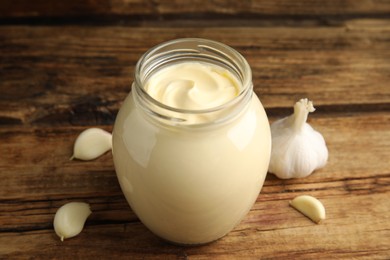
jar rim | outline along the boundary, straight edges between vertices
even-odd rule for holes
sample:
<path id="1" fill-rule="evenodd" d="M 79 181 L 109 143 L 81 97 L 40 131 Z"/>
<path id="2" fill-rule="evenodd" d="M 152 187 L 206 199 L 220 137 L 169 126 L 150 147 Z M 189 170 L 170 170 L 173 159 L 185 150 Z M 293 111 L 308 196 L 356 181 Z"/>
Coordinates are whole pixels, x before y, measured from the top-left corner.
<path id="1" fill-rule="evenodd" d="M 228 45 L 212 40 L 200 38 L 181 38 L 161 43 L 153 47 L 143 54 L 137 63 L 135 69 L 135 81 L 134 87 L 138 96 L 148 103 L 155 107 L 165 110 L 170 113 L 189 114 L 209 114 L 233 107 L 237 106 L 237 104 L 251 96 L 253 91 L 252 78 L 252 71 L 246 59 L 237 51 Z M 236 74 L 237 78 L 241 84 L 241 89 L 237 96 L 226 102 L 218 106 L 202 109 L 186 109 L 173 107 L 165 104 L 155 99 L 147 92 L 143 86 L 147 80 L 147 76 L 151 71 L 165 62 L 169 62 L 173 59 L 184 57 L 202 58 L 206 62 L 212 62 L 223 66 Z M 176 122 L 185 121 L 178 118 L 167 117 L 154 111 L 149 111 L 153 114 L 165 119 L 169 119 Z"/>
<path id="2" fill-rule="evenodd" d="M 180 113 L 184 113 L 199 114 L 217 111 L 229 106 L 241 98 L 252 86 L 252 72 L 248 63 L 244 57 L 237 51 L 231 47 L 223 43 L 207 39 L 199 38 L 181 38 L 161 43 L 153 47 L 143 54 L 137 63 L 135 69 L 135 79 L 136 85 L 140 86 L 140 89 L 147 99 L 154 104 L 165 109 Z M 229 60 L 230 65 L 235 67 L 241 75 L 240 79 L 242 87 L 238 95 L 229 101 L 218 106 L 204 109 L 185 109 L 168 106 L 151 97 L 143 87 L 143 83 L 139 73 L 147 60 L 157 54 L 161 50 L 169 46 L 185 43 L 193 43 L 198 50 L 198 51 L 187 49 L 181 49 L 180 52 L 186 51 L 198 53 L 201 51 L 208 51 L 221 56 L 221 57 Z M 231 52 L 230 55 L 234 55 L 235 61 L 223 52 L 214 48 L 218 47 L 223 50 L 227 50 Z M 238 61 L 242 64 L 237 64 Z"/>

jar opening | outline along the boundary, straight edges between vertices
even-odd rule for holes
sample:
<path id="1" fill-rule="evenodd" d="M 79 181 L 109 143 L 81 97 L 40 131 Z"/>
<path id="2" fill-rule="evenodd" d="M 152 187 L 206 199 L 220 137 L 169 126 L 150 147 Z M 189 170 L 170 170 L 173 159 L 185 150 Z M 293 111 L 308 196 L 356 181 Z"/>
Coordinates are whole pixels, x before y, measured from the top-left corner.
<path id="1" fill-rule="evenodd" d="M 158 117 L 163 120 L 167 120 L 174 123 L 183 122 L 190 124 L 198 124 L 207 123 L 207 119 L 191 123 L 187 116 L 194 115 L 203 115 L 210 119 L 211 117 L 213 122 L 226 120 L 230 116 L 232 110 L 237 110 L 240 104 L 247 103 L 253 92 L 251 69 L 243 56 L 232 48 L 224 44 L 211 40 L 195 38 L 185 38 L 183 39 L 178 39 L 163 43 L 154 47 L 145 53 L 137 63 L 135 73 L 135 80 L 133 87 L 136 96 L 148 113 Z M 169 106 L 153 98 L 146 90 L 144 86 L 153 75 L 162 69 L 177 64 L 187 62 L 195 62 L 211 64 L 226 69 L 239 81 L 240 85 L 239 93 L 235 97 L 223 104 L 217 106 L 204 109 L 186 109 Z"/>

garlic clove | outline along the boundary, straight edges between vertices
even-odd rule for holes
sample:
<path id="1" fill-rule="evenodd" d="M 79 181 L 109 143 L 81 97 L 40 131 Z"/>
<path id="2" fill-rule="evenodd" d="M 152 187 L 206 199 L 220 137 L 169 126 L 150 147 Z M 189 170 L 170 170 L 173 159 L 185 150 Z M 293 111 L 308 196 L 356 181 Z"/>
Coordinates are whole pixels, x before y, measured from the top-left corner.
<path id="1" fill-rule="evenodd" d="M 325 209 L 325 208 L 321 202 L 317 199 L 311 196 L 307 195 L 302 195 L 293 199 L 289 204 L 298 211 L 313 221 L 318 224 L 320 221 L 324 220 L 326 216 Z"/>
<path id="2" fill-rule="evenodd" d="M 71 156 L 71 160 L 74 158 L 82 160 L 92 160 L 102 155 L 108 151 L 112 149 L 112 134 L 102 129 L 96 128 L 90 128 L 83 131 L 77 138 L 74 145 L 72 158 Z"/>
<path id="3" fill-rule="evenodd" d="M 53 223 L 54 229 L 56 233 L 60 238 L 62 242 L 64 239 L 73 237 L 77 235 L 81 232 L 88 217 L 92 212 L 91 212 L 89 204 L 81 202 L 71 202 L 64 205 L 58 209 L 55 215 Z"/>

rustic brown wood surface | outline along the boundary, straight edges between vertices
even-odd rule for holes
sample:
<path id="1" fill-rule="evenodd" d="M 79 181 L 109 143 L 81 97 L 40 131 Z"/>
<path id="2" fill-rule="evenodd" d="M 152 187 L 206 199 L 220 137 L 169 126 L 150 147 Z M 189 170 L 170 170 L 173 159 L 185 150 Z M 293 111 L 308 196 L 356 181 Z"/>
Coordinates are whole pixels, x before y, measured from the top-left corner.
<path id="1" fill-rule="evenodd" d="M 298 1 L 287 0 L 269 1 L 127 1 L 123 0 L 43 1 L 14 0 L 0 3 L 0 259 L 28 258 L 41 259 L 187 259 L 390 259 L 390 0 Z M 303 179 L 281 180 L 269 174 L 255 205 L 243 221 L 227 236 L 211 244 L 194 247 L 180 247 L 162 241 L 145 228 L 126 203 L 117 181 L 110 152 L 90 162 L 69 161 L 74 140 L 81 131 L 93 125 L 111 131 L 118 110 L 130 89 L 135 63 L 146 50 L 160 42 L 181 37 L 202 37 L 224 42 L 241 52 L 252 66 L 255 91 L 265 106 L 271 122 L 292 112 L 293 103 L 304 96 L 312 99 L 317 109 L 309 118 L 311 125 L 325 135 L 330 155 L 326 167 Z M 54 232 L 52 222 L 56 210 L 67 201 L 84 201 L 90 203 L 93 212 L 80 236 L 61 242 Z M 323 202 L 327 211 L 327 218 L 322 224 L 316 225 L 287 205 L 290 199 L 303 194 L 314 195 Z"/>

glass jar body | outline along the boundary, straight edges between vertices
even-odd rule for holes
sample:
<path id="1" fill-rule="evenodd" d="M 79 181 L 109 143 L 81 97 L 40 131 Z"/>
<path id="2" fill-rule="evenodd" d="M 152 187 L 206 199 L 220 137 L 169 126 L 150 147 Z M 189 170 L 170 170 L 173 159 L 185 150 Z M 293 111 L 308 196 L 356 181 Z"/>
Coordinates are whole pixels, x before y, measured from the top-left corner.
<path id="1" fill-rule="evenodd" d="M 221 123 L 210 122 L 199 127 L 177 123 L 173 124 L 163 122 L 147 109 L 144 109 L 143 102 L 137 90 L 140 86 L 135 82 L 132 90 L 124 102 L 118 114 L 113 131 L 113 157 L 118 180 L 125 196 L 131 207 L 138 217 L 153 233 L 166 240 L 180 244 L 201 244 L 213 241 L 223 236 L 233 229 L 248 212 L 256 200 L 263 184 L 269 164 L 271 141 L 268 119 L 262 105 L 251 89 L 244 104 L 234 109 L 235 117 Z"/>

